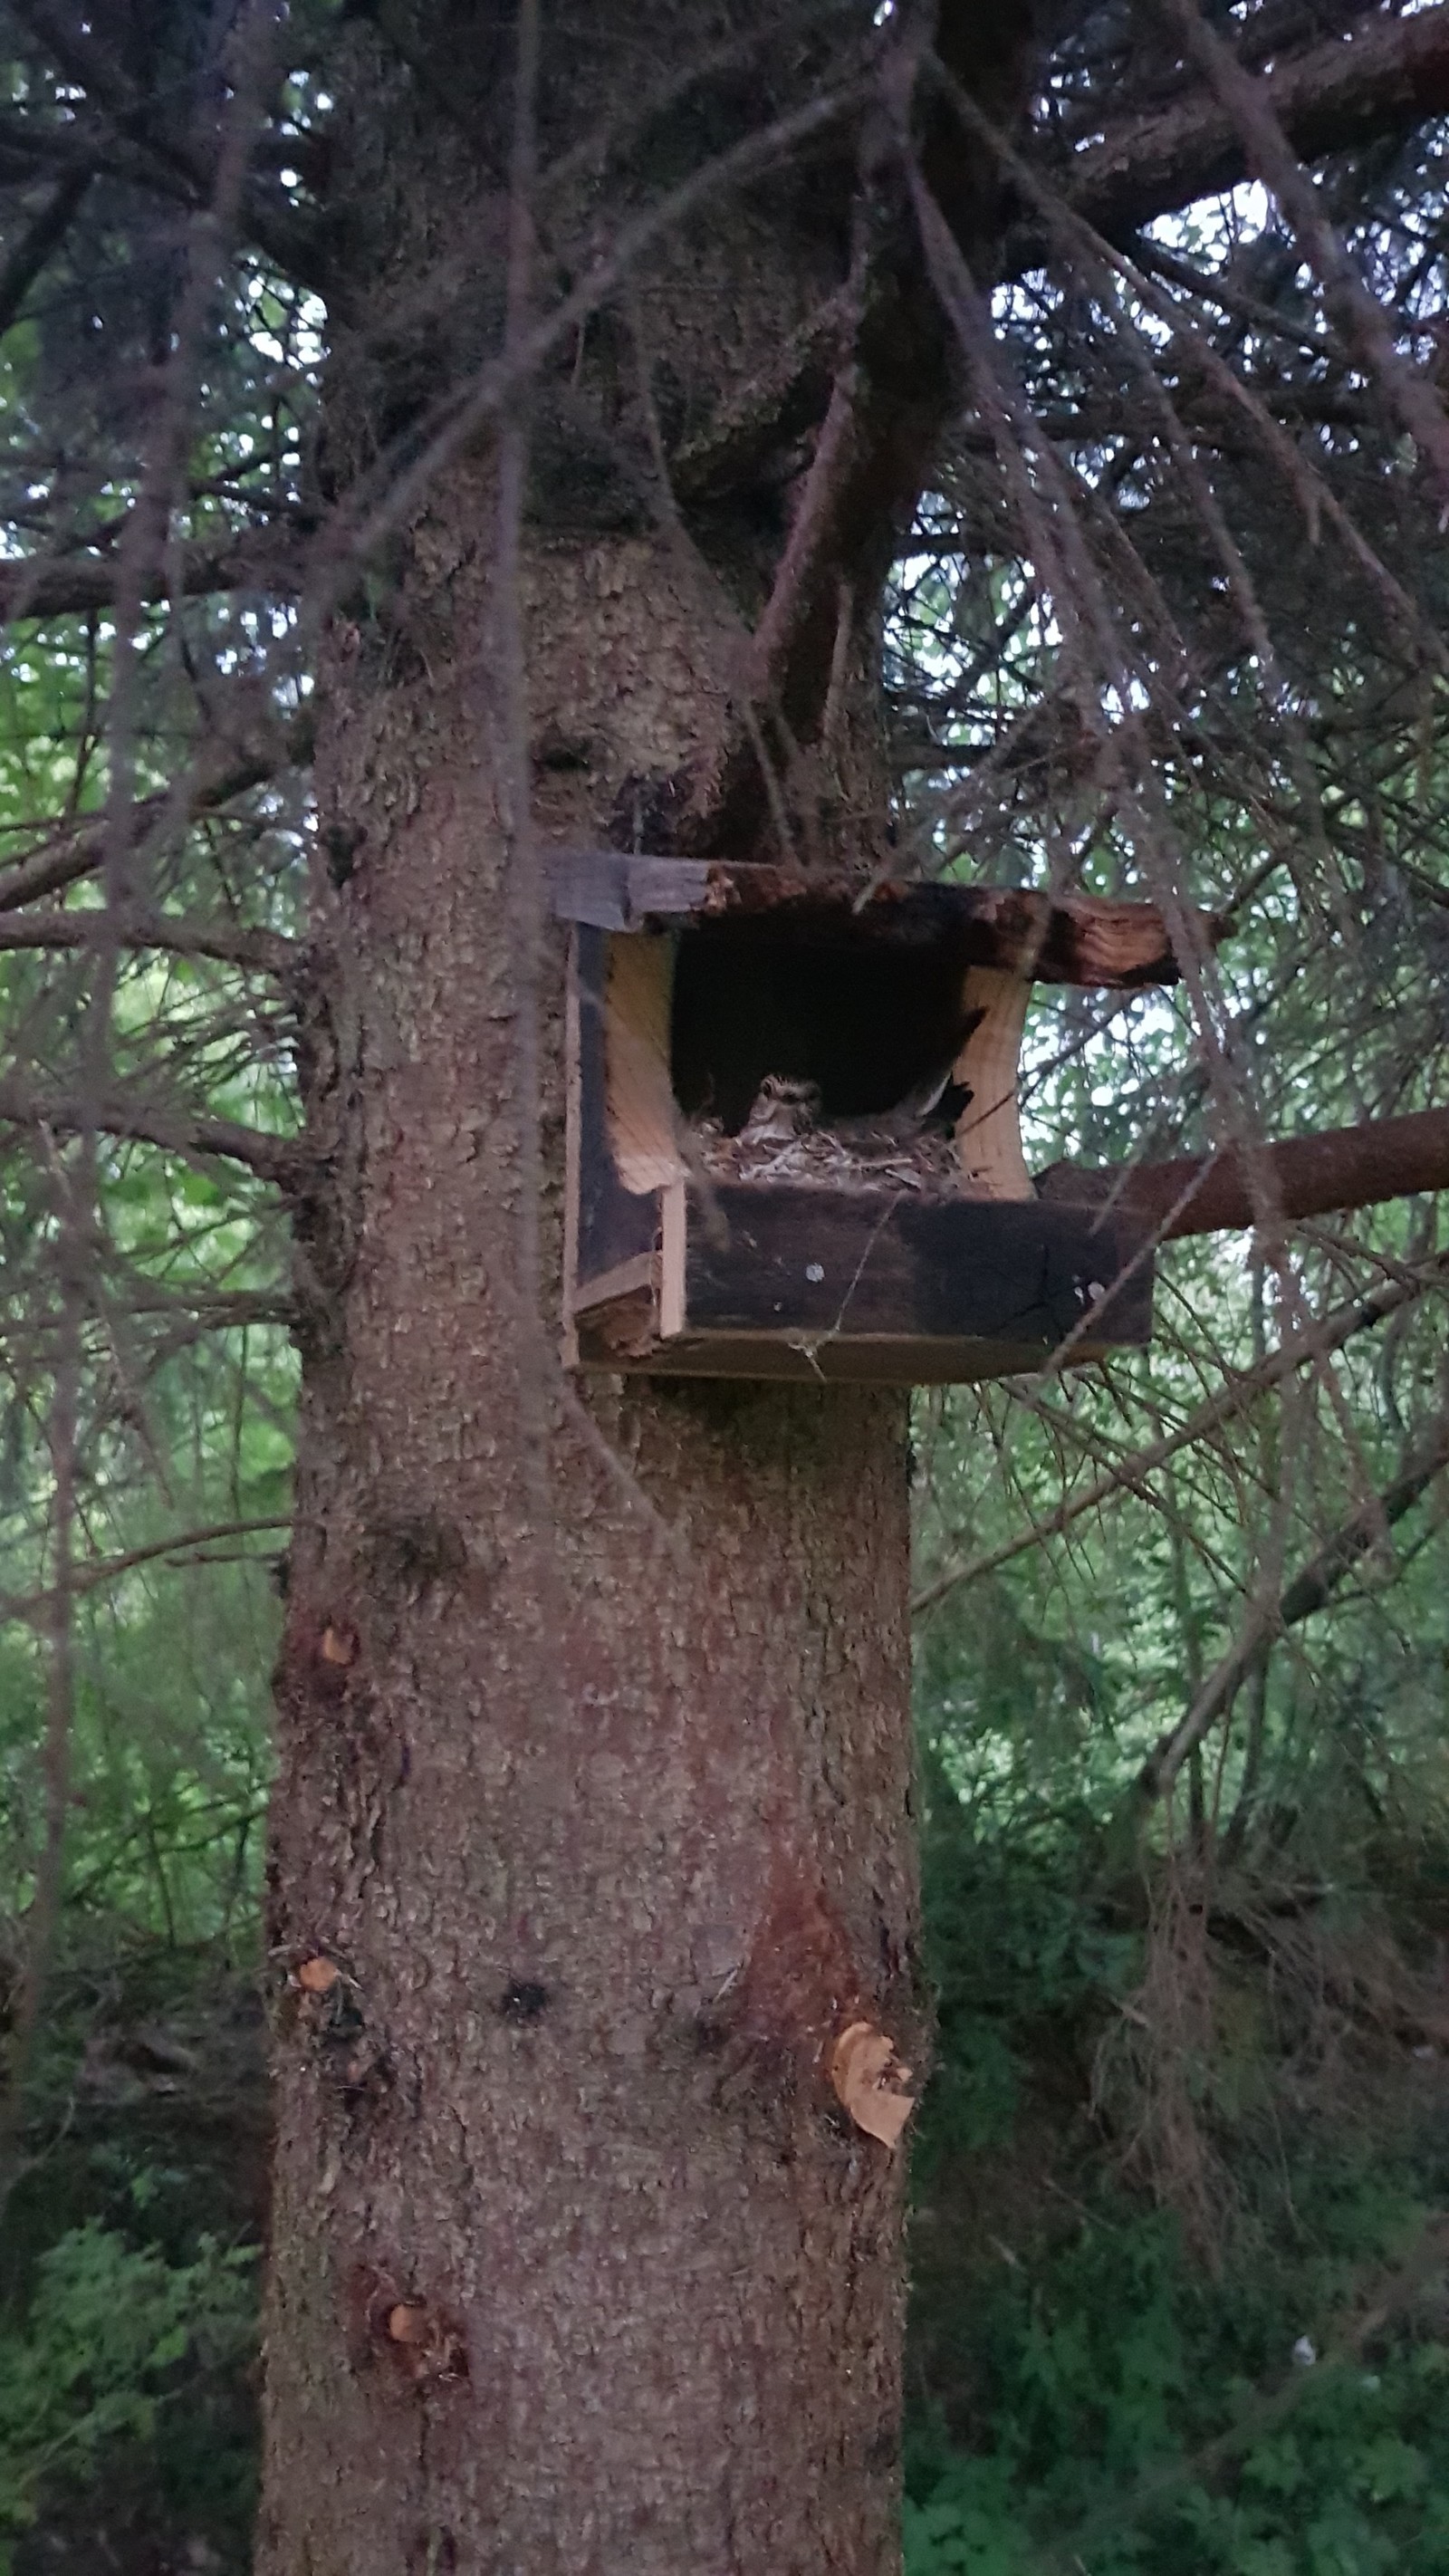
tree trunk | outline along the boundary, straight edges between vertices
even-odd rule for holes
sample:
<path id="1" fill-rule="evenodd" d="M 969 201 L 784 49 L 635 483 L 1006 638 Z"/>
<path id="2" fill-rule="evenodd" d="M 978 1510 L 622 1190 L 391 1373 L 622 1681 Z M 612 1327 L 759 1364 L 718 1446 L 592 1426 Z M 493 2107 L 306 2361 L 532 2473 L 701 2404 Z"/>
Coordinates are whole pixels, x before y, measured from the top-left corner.
<path id="1" fill-rule="evenodd" d="M 906 1406 L 901 1395 L 565 1382 L 546 1355 L 558 1338 L 558 942 L 542 976 L 547 1345 L 520 1299 L 529 1102 L 519 1095 L 528 977 L 511 940 L 497 476 L 466 458 L 438 483 L 395 557 L 386 627 L 357 611 L 335 623 L 324 669 L 319 908 L 329 967 L 309 1078 L 311 1131 L 333 1161 L 330 1197 L 310 1210 L 298 1265 L 309 1311 L 299 1512 L 280 1685 L 281 1767 L 273 1839 L 275 1959 L 292 1977 L 278 2015 L 278 2131 L 261 2569 L 269 2576 L 399 2576 L 399 2571 L 882 2571 L 897 2562 L 901 2166 L 835 2105 L 823 2049 L 858 2008 L 907 2044 L 917 2022 L 906 1633 Z M 669 537 L 603 494 L 606 526 L 579 526 L 578 449 L 536 465 L 521 586 L 540 837 L 598 837 L 630 782 L 680 769 L 718 729 L 747 603 Z M 713 403 L 822 294 L 819 234 L 736 203 L 646 277 L 655 377 Z M 394 107 L 388 132 L 354 121 L 355 155 L 411 249 L 468 218 L 497 246 L 498 209 Z M 341 355 L 329 436 L 350 467 L 364 454 L 365 369 Z"/>
<path id="2" fill-rule="evenodd" d="M 512 893 L 507 577 L 493 459 L 463 455 L 434 482 L 375 588 L 333 620 L 321 681 L 317 910 L 323 983 L 307 1074 L 310 1131 L 331 1176 L 300 1227 L 305 1423 L 284 1650 L 272 1867 L 278 2121 L 260 2576 L 390 2576 L 441 2569 L 605 2576 L 879 2576 L 897 2565 L 901 2159 L 852 2126 L 827 2083 L 827 2042 L 856 2013 L 914 2052 L 921 2042 L 908 1712 L 906 1402 L 899 1393 L 569 1381 L 558 1371 L 562 939 L 549 934 L 540 977 L 544 1316 L 530 1312 L 530 967 Z M 676 440 L 761 374 L 844 271 L 844 192 L 816 168 L 722 200 L 664 244 L 615 312 L 594 317 L 536 396 L 521 582 L 536 842 L 598 839 L 719 739 L 746 623 L 758 616 L 788 513 L 758 486 L 714 516 L 708 562 L 638 496 L 663 414 Z M 344 484 L 404 422 L 416 379 L 498 332 L 510 58 L 489 11 L 418 11 L 416 81 L 359 37 L 338 153 L 350 184 L 359 291 L 329 391 L 328 472 Z M 598 6 L 542 69 L 546 160 L 720 33 L 712 6 Z M 847 719 L 814 758 L 815 816 L 846 817 L 866 868 L 884 845 L 871 596 L 846 637 Z M 784 108 L 818 72 L 765 49 L 632 145 L 629 184 L 664 186 L 663 155 L 703 117 L 718 151 L 774 81 Z M 427 288 L 453 260 L 442 313 Z"/>

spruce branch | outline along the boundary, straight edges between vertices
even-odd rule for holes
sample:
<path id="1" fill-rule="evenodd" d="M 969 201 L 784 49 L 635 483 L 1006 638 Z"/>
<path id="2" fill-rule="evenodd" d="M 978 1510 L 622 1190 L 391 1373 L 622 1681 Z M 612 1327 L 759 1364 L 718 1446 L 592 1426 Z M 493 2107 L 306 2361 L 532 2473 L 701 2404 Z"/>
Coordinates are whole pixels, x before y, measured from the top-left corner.
<path id="1" fill-rule="evenodd" d="M 104 1586 L 150 1563 L 180 1558 L 199 1548 L 236 1538 L 289 1531 L 293 1525 L 292 1516 L 273 1516 L 214 1523 L 182 1531 L 108 1557 L 77 1561 L 71 1572 L 67 1590 L 72 1600 Z M 55 1600 L 54 1589 L 50 1588 L 0 1597 L 0 1621 L 34 1620 L 49 1614 Z"/>
<path id="2" fill-rule="evenodd" d="M 280 530 L 274 527 L 216 541 L 189 540 L 162 548 L 141 575 L 138 594 L 143 604 L 242 590 L 255 590 L 289 598 L 301 590 L 304 567 L 300 550 L 279 540 Z M 111 531 L 117 551 L 26 557 L 7 564 L 0 573 L 0 621 L 11 622 L 104 611 L 123 596 L 134 602 L 138 588 L 136 566 L 124 561 L 127 522 Z"/>
<path id="3" fill-rule="evenodd" d="M 303 966 L 307 953 L 304 944 L 261 928 L 163 915 L 112 916 L 106 907 L 81 910 L 51 911 L 8 920 L 0 913 L 0 952 L 118 946 L 124 949 L 212 960 L 291 980 Z"/>
<path id="4" fill-rule="evenodd" d="M 240 1162 L 260 1178 L 291 1193 L 301 1186 L 309 1161 L 301 1144 L 237 1122 L 207 1117 L 145 1101 L 124 1092 L 110 1092 L 90 1101 L 77 1093 L 37 1091 L 19 1077 L 0 1079 L 0 1120 L 22 1128 L 48 1130 L 53 1134 L 98 1134 L 155 1145 L 166 1151 L 189 1155 L 216 1156 Z"/>
<path id="5" fill-rule="evenodd" d="M 200 767 L 191 782 L 139 801 L 119 820 L 131 849 L 138 848 L 155 830 L 183 830 L 189 822 L 218 813 L 235 798 L 310 758 L 313 718 L 308 709 L 288 724 L 239 749 L 229 744 Z M 101 869 L 118 824 L 115 815 L 103 815 L 65 826 L 39 843 L 0 876 L 0 916 L 62 890 Z"/>
<path id="6" fill-rule="evenodd" d="M 0 336 L 7 332 L 16 319 L 30 289 L 64 239 L 90 185 L 93 173 L 83 165 L 62 176 L 0 267 Z"/>
<path id="7" fill-rule="evenodd" d="M 1368 24 L 1282 60 L 1255 85 L 1299 160 L 1317 161 L 1339 151 L 1406 132 L 1449 110 L 1449 4 L 1408 15 L 1375 16 Z M 1106 130 L 1102 141 L 1077 154 L 1060 176 L 1073 211 L 1119 245 L 1143 226 L 1200 198 L 1226 190 L 1251 175 L 1248 146 L 1238 119 L 1223 98 L 1195 85 L 1178 99 Z M 1008 234 L 1001 277 L 1017 277 L 1041 263 L 1046 243 L 1034 223 Z"/>

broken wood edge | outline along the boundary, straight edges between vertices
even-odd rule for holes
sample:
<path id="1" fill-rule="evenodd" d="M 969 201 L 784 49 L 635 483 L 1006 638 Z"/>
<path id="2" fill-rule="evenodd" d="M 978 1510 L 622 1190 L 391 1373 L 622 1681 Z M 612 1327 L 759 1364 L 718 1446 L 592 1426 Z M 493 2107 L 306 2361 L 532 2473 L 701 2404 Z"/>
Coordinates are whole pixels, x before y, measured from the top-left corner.
<path id="1" fill-rule="evenodd" d="M 656 1356 L 667 1357 L 669 1345 L 685 1336 L 685 1265 L 687 1220 L 684 1182 L 677 1182 L 659 1194 L 660 1242 L 654 1253 L 634 1256 L 572 1289 L 568 1300 L 574 1367 L 647 1368 Z"/>
<path id="2" fill-rule="evenodd" d="M 647 1253 L 634 1256 L 584 1282 L 575 1283 L 568 1294 L 568 1316 L 573 1323 L 600 1307 L 646 1290 L 651 1296 L 658 1292 L 660 1272 L 659 1254 Z"/>
<path id="3" fill-rule="evenodd" d="M 980 965 L 1042 981 L 1126 991 L 1176 983 L 1182 970 L 1166 920 L 1156 904 L 1026 888 L 966 886 L 939 879 L 878 879 L 869 883 L 844 870 L 814 874 L 768 861 L 682 860 L 606 851 L 559 852 L 551 863 L 555 917 L 629 936 L 648 935 L 652 923 L 718 920 L 721 916 L 817 911 L 849 914 L 888 936 L 894 920 L 934 916 L 944 934 L 954 925 L 981 945 Z M 1184 913 L 1181 924 L 1196 953 L 1206 955 L 1227 935 L 1229 917 L 1194 909 Z"/>
<path id="4" fill-rule="evenodd" d="M 979 966 L 968 971 L 963 986 L 963 1014 L 976 1020 L 953 1067 L 952 1079 L 971 1093 L 954 1130 L 954 1151 L 961 1175 L 963 1195 L 978 1199 L 1026 1201 L 1037 1195 L 1024 1158 L 1019 1121 L 1019 1055 L 1032 985 L 1025 975 Z"/>
<path id="5" fill-rule="evenodd" d="M 602 1368 L 617 1373 L 649 1366 L 659 1347 L 657 1293 L 654 1285 L 643 1285 L 596 1303 L 580 1313 L 577 1326 L 579 1358 L 575 1365 L 583 1369 Z"/>

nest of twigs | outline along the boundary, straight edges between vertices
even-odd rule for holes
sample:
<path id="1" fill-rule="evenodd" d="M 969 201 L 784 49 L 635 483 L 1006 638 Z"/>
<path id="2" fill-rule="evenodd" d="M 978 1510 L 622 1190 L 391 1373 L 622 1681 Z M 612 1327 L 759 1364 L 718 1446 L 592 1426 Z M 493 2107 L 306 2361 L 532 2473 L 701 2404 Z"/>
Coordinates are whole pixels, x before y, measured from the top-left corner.
<path id="1" fill-rule="evenodd" d="M 702 1119 L 690 1130 L 699 1167 L 716 1181 L 765 1180 L 831 1188 L 871 1186 L 935 1197 L 959 1195 L 962 1174 L 948 1134 L 923 1132 L 906 1140 L 852 1133 L 849 1128 L 818 1124 L 785 1139 L 726 1134 L 718 1120 Z"/>

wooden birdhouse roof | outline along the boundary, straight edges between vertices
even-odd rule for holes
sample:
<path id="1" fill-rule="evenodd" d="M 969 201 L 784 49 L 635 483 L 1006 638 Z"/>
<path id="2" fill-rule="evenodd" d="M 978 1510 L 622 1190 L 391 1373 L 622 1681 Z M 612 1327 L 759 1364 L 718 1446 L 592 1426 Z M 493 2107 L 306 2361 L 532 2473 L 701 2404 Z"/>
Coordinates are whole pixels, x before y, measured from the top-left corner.
<path id="1" fill-rule="evenodd" d="M 1174 983 L 1179 979 L 1178 943 L 1208 954 L 1223 933 L 1219 917 L 1184 907 L 1170 923 L 1155 903 L 918 879 L 861 879 L 845 873 L 812 873 L 759 862 L 689 861 L 611 852 L 562 853 L 553 864 L 554 909 L 559 918 L 615 933 L 707 926 L 748 940 L 750 925 L 769 926 L 769 935 L 826 944 L 945 951 L 953 968 L 984 967 L 1038 981 L 1121 990 Z"/>

